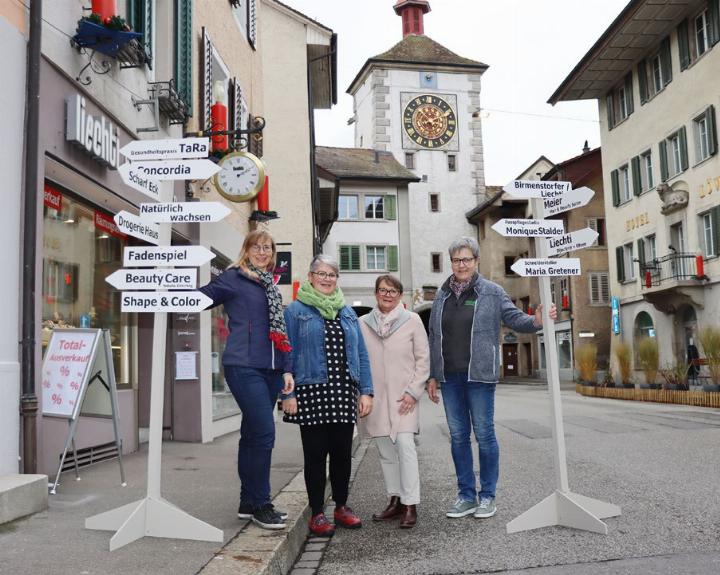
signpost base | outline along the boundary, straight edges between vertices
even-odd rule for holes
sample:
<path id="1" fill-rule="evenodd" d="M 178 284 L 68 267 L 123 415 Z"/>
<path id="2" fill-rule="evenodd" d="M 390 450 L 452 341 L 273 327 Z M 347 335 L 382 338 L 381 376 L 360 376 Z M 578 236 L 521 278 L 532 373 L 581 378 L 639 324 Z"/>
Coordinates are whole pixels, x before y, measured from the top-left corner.
<path id="1" fill-rule="evenodd" d="M 555 491 L 555 492 L 507 524 L 506 528 L 508 533 L 513 533 L 551 526 L 564 526 L 604 534 L 608 533 L 607 525 L 600 519 L 621 515 L 621 507 L 571 492 Z"/>
<path id="2" fill-rule="evenodd" d="M 145 536 L 167 538 L 217 542 L 223 542 L 223 531 L 193 517 L 162 498 L 145 497 L 146 498 L 88 518 L 85 522 L 85 529 L 116 531 L 109 543 L 109 550 L 113 551 Z"/>

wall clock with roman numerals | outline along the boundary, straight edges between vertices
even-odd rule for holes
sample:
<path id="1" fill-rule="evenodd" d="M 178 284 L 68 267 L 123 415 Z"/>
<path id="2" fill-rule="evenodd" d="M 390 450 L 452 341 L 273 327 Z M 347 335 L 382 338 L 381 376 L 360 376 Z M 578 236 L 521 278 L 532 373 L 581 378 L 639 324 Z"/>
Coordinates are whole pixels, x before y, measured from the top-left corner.
<path id="1" fill-rule="evenodd" d="M 402 94 L 402 111 L 403 147 L 417 149 L 457 149 L 457 140 L 455 136 L 457 131 L 456 100 L 455 96 L 434 94 Z"/>

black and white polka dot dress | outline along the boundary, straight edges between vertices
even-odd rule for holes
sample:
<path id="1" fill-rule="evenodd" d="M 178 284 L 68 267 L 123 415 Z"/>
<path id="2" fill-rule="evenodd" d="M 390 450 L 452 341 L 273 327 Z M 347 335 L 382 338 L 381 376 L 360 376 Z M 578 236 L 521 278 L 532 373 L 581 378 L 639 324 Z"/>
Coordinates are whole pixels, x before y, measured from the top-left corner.
<path id="1" fill-rule="evenodd" d="M 325 349 L 328 372 L 328 383 L 298 385 L 295 389 L 298 407 L 297 414 L 284 416 L 284 421 L 304 425 L 316 425 L 330 423 L 355 423 L 357 410 L 357 395 L 356 386 L 352 381 L 348 372 L 345 350 L 344 333 L 339 319 L 325 321 Z"/>

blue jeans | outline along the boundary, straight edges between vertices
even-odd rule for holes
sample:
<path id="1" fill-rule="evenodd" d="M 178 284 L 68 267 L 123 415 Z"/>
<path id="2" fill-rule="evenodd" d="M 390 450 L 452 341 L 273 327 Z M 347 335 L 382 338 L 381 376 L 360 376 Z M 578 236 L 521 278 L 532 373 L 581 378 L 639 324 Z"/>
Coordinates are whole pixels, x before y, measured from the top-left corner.
<path id="1" fill-rule="evenodd" d="M 494 431 L 494 398 L 496 385 L 492 383 L 468 382 L 466 373 L 448 373 L 442 385 L 442 395 L 451 441 L 451 450 L 456 472 L 458 487 L 458 497 L 463 500 L 473 501 L 478 495 L 474 470 L 471 444 L 471 427 L 475 435 L 479 449 L 480 479 L 480 497 L 494 497 L 499 473 L 499 448 Z"/>
<path id="2" fill-rule="evenodd" d="M 273 414 L 278 395 L 283 386 L 281 371 L 234 366 L 225 366 L 225 374 L 228 385 L 242 413 L 237 466 L 241 484 L 240 499 L 241 503 L 259 507 L 270 502 L 270 477 L 271 457 L 275 439 L 275 425 Z"/>

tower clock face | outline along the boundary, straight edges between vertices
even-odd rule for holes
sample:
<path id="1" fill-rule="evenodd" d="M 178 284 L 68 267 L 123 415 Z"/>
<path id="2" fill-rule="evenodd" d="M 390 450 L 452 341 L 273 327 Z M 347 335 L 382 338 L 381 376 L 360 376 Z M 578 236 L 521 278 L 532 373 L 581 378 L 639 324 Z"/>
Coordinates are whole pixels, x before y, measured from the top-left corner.
<path id="1" fill-rule="evenodd" d="M 457 130 L 457 118 L 451 105 L 444 99 L 436 95 L 425 94 L 417 96 L 410 100 L 406 105 L 403 112 L 403 128 L 407 136 L 417 146 L 430 149 L 444 146 L 452 140 Z"/>

